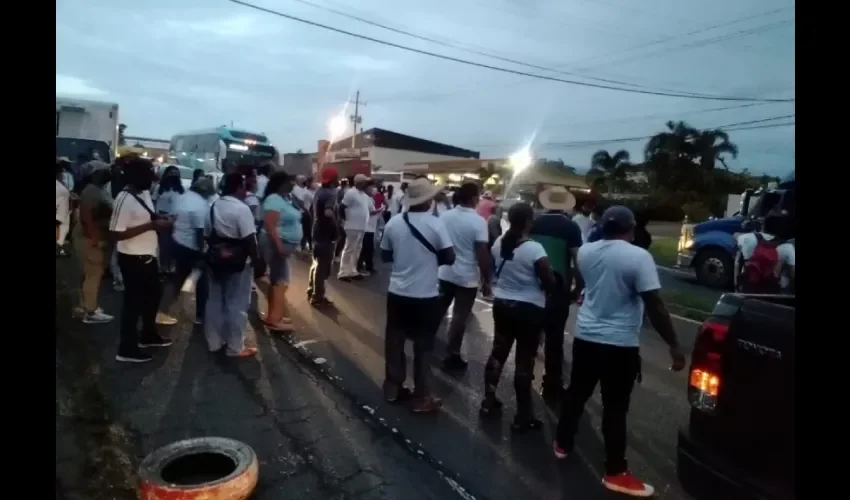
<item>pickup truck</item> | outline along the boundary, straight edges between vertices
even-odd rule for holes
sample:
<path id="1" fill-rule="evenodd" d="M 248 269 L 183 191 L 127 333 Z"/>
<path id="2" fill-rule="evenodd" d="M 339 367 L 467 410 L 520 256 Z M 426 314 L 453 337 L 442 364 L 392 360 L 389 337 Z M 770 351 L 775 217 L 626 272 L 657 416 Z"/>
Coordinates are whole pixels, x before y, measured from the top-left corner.
<path id="1" fill-rule="evenodd" d="M 688 423 L 679 430 L 677 450 L 677 472 L 684 490 L 697 499 L 750 500 L 791 500 L 795 499 L 794 454 L 794 370 L 795 296 L 751 295 L 727 293 L 723 295 L 701 327 L 695 342 L 689 374 L 687 396 L 691 407 Z"/>

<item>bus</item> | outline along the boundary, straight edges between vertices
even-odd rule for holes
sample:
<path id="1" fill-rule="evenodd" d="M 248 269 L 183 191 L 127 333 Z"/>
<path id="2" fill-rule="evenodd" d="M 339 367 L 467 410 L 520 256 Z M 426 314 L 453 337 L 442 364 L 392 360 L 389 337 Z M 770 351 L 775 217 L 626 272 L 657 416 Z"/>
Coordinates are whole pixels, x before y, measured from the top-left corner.
<path id="1" fill-rule="evenodd" d="M 269 141 L 268 137 L 261 133 L 254 133 L 223 126 L 216 128 L 178 134 L 172 137 L 169 148 L 169 163 L 175 164 L 194 169 L 201 168 L 208 172 L 226 172 L 235 165 L 257 166 L 270 162 L 276 165 L 279 161 L 279 156 L 277 151 Z"/>

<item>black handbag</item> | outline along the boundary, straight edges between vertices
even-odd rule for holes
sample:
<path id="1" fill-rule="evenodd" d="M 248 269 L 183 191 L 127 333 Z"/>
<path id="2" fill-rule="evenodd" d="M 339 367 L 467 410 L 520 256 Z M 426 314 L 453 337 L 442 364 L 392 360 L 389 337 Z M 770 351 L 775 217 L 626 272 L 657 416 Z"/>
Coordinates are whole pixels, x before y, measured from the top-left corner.
<path id="1" fill-rule="evenodd" d="M 208 248 L 206 254 L 206 262 L 212 272 L 216 275 L 226 275 L 238 273 L 244 271 L 247 264 L 248 254 L 244 241 L 240 239 L 229 238 L 219 235 L 215 228 L 214 207 L 217 202 L 214 202 L 210 208 L 210 217 L 211 233 L 207 238 Z"/>

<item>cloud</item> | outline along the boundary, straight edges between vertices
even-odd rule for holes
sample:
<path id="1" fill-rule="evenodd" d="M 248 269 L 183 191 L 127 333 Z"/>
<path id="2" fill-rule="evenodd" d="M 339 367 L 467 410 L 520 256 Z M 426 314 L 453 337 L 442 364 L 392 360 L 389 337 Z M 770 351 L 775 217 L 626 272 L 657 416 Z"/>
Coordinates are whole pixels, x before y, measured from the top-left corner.
<path id="1" fill-rule="evenodd" d="M 56 93 L 64 95 L 84 97 L 100 97 L 105 96 L 109 93 L 92 85 L 88 81 L 71 75 L 61 74 L 56 73 Z"/>

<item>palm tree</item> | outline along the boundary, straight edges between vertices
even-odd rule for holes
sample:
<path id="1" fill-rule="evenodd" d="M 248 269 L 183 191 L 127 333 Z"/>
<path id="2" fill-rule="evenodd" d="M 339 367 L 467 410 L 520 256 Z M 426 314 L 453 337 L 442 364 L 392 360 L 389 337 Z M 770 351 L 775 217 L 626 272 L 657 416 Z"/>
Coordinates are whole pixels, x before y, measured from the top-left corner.
<path id="1" fill-rule="evenodd" d="M 725 159 L 722 155 L 727 154 L 733 158 L 736 158 L 738 154 L 738 146 L 730 142 L 728 134 L 720 129 L 712 130 L 695 130 L 692 136 L 692 142 L 695 155 L 699 158 L 699 164 L 701 169 L 706 172 L 710 171 L 714 169 L 718 160 L 727 171 L 728 169 Z"/>
<path id="2" fill-rule="evenodd" d="M 627 172 L 631 166 L 629 152 L 625 150 L 620 150 L 612 155 L 607 150 L 600 150 L 592 155 L 591 162 L 591 167 L 588 173 L 588 177 L 594 187 L 606 186 L 609 193 L 611 194 L 614 183 L 625 181 Z"/>

